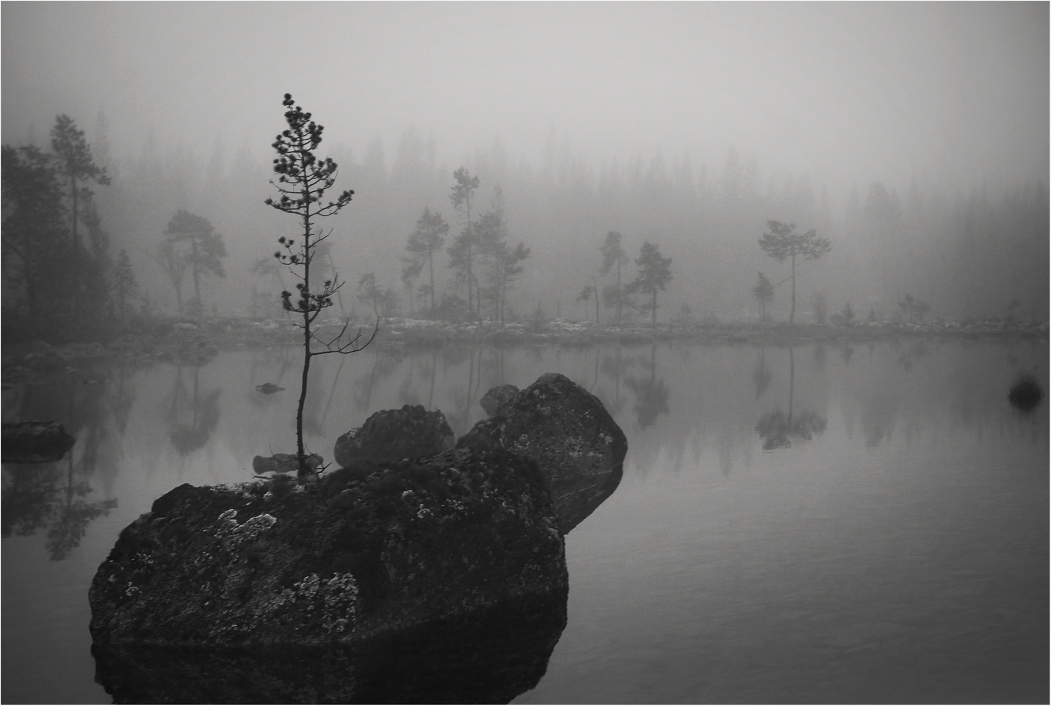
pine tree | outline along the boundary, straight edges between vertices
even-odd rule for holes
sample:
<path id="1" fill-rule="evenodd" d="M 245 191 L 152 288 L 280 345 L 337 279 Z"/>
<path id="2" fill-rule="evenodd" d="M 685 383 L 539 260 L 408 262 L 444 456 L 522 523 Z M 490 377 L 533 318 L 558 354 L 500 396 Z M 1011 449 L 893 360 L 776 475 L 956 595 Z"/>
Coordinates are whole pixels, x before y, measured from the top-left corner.
<path id="1" fill-rule="evenodd" d="M 353 190 L 343 191 L 335 200 L 322 204 L 325 193 L 334 186 L 338 170 L 337 164 L 330 158 L 322 159 L 315 154 L 322 140 L 323 127 L 311 120 L 311 114 L 295 104 L 292 95 L 285 93 L 283 104 L 286 109 L 284 117 L 288 127 L 278 135 L 272 145 L 277 153 L 273 169 L 279 180 L 271 183 L 279 193 L 279 199 L 267 198 L 265 203 L 278 210 L 295 216 L 301 220 L 301 234 L 295 238 L 281 237 L 277 240 L 283 249 L 275 252 L 275 257 L 300 280 L 296 285 L 299 294 L 294 302 L 289 291 L 281 292 L 284 309 L 302 316 L 304 355 L 296 422 L 298 475 L 302 478 L 310 472 L 303 437 L 303 413 L 307 390 L 311 357 L 331 353 L 349 354 L 360 351 L 374 340 L 378 327 L 378 320 L 371 336 L 364 344 L 358 345 L 362 335 L 360 329 L 353 338 L 346 337 L 349 320 L 345 322 L 338 335 L 326 341 L 317 337 L 313 324 L 322 311 L 332 305 L 332 297 L 342 285 L 336 274 L 315 290 L 311 283 L 311 268 L 316 250 L 333 232 L 315 229 L 317 219 L 334 215 L 351 202 Z M 320 350 L 312 350 L 312 341 L 321 344 Z"/>

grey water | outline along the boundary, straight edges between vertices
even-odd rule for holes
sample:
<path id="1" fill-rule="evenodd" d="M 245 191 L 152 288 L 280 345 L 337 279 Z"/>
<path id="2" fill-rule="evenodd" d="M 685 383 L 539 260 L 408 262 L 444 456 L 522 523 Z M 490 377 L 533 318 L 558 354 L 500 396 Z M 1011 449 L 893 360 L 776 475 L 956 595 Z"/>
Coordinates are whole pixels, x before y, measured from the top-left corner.
<path id="1" fill-rule="evenodd" d="M 1048 702 L 1049 668 L 1049 444 L 1047 399 L 1028 415 L 1011 408 L 1006 395 L 1016 377 L 1027 372 L 1048 390 L 1048 343 L 912 341 L 768 347 L 666 343 L 617 346 L 511 348 L 454 346 L 395 354 L 376 348 L 348 357 L 314 359 L 305 423 L 310 448 L 330 459 L 335 438 L 378 410 L 411 403 L 444 410 L 458 436 L 485 415 L 477 401 L 490 386 L 506 382 L 524 387 L 546 371 L 560 371 L 601 398 L 629 439 L 623 477 L 616 491 L 565 537 L 570 584 L 567 621 L 538 684 L 516 697 L 518 703 L 747 703 Z M 78 438 L 70 455 L 58 463 L 3 467 L 2 558 L 2 702 L 103 703 L 113 700 L 97 682 L 89 632 L 88 585 L 122 528 L 148 509 L 152 500 L 180 483 L 207 484 L 250 480 L 253 455 L 293 451 L 299 358 L 296 349 L 224 352 L 202 365 L 155 363 L 74 370 L 47 382 L 3 389 L 3 420 L 55 419 Z M 270 396 L 255 390 L 266 381 L 287 389 Z"/>

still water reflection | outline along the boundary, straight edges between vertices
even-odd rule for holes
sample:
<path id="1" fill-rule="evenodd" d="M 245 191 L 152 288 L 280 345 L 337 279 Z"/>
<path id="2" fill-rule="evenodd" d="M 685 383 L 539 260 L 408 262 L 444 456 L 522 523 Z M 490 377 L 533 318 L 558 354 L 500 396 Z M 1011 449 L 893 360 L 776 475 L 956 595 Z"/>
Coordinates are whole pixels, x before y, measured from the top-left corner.
<path id="1" fill-rule="evenodd" d="M 810 345 L 791 348 L 662 344 L 560 348 L 451 347 L 393 355 L 378 349 L 315 363 L 303 422 L 310 448 L 331 459 L 334 439 L 377 410 L 411 403 L 444 410 L 458 437 L 485 415 L 477 400 L 494 384 L 526 386 L 546 371 L 559 371 L 598 395 L 629 438 L 623 478 L 613 494 L 566 538 L 571 589 L 564 632 L 534 654 L 517 691 L 498 693 L 525 702 L 1044 701 L 1048 699 L 1048 405 L 1024 416 L 1010 408 L 1006 393 L 1019 373 L 1032 373 L 1047 390 L 1048 344 L 973 344 L 912 341 L 851 346 Z M 298 378 L 296 350 L 222 353 L 207 363 L 79 370 L 44 384 L 4 389 L 3 420 L 55 419 L 78 438 L 69 456 L 54 464 L 3 467 L 3 702 L 88 702 L 112 700 L 95 679 L 114 689 L 106 657 L 96 665 L 89 648 L 87 586 L 120 531 L 164 492 L 183 482 L 202 484 L 248 480 L 253 455 L 292 451 Z M 355 667 L 382 685 L 374 660 Z M 266 382 L 287 389 L 268 396 L 256 388 Z M 508 670 L 529 660 L 507 656 Z"/>

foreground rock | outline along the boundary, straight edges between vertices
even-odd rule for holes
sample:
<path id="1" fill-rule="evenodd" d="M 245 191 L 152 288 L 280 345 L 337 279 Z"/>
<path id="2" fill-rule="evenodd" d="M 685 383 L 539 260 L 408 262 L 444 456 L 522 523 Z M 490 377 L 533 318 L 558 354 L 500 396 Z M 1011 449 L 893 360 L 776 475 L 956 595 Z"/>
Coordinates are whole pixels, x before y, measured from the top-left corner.
<path id="1" fill-rule="evenodd" d="M 454 445 L 454 435 L 443 413 L 439 409 L 429 413 L 420 405 L 405 405 L 399 410 L 385 410 L 372 414 L 360 428 L 353 429 L 337 439 L 334 450 L 334 456 L 337 463 L 344 467 L 363 462 L 379 463 L 407 459 L 424 458 L 452 449 Z"/>
<path id="2" fill-rule="evenodd" d="M 40 463 L 60 460 L 75 443 L 74 437 L 67 433 L 62 425 L 52 421 L 27 421 L 15 423 L 4 423 L 2 427 L 2 462 L 7 463 Z"/>
<path id="3" fill-rule="evenodd" d="M 171 647 L 93 645 L 97 680 L 117 703 L 506 703 L 538 685 L 566 623 L 566 594 L 511 602 L 477 616 L 440 621 L 400 633 L 390 638 L 370 641 L 367 646 L 290 646 L 215 650 Z"/>
<path id="4" fill-rule="evenodd" d="M 457 448 L 481 451 L 503 450 L 522 455 L 534 460 L 544 476 L 553 499 L 563 534 L 568 532 L 591 513 L 619 484 L 627 448 L 626 438 L 598 398 L 564 376 L 549 372 L 502 404 L 495 416 L 480 422 L 457 443 Z"/>
<path id="5" fill-rule="evenodd" d="M 95 643 L 222 646 L 351 643 L 530 600 L 564 597 L 568 589 L 563 543 L 551 501 L 537 467 L 527 459 L 502 452 L 478 452 L 454 450 L 423 461 L 400 461 L 373 471 L 353 467 L 334 471 L 312 486 L 270 482 L 211 487 L 180 486 L 155 501 L 151 510 L 126 528 L 94 578 L 88 595 L 92 611 L 90 630 Z"/>
<path id="6" fill-rule="evenodd" d="M 492 387 L 482 397 L 479 402 L 487 415 L 492 416 L 497 413 L 501 406 L 519 392 L 519 388 L 514 385 L 507 384 Z"/>

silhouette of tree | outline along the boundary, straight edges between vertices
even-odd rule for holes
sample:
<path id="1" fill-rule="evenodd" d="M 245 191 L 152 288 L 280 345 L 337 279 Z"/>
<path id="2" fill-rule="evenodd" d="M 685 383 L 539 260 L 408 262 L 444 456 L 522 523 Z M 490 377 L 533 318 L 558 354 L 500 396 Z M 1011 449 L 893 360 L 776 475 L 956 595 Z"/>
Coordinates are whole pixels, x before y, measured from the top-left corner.
<path id="1" fill-rule="evenodd" d="M 631 302 L 625 291 L 621 281 L 621 267 L 630 260 L 622 245 L 622 235 L 615 231 L 609 231 L 601 247 L 603 262 L 599 273 L 605 277 L 616 265 L 616 282 L 603 289 L 603 297 L 606 308 L 616 308 L 616 322 L 620 324 L 622 311 L 625 305 L 630 306 Z"/>
<path id="2" fill-rule="evenodd" d="M 126 321 L 126 305 L 127 301 L 137 288 L 137 282 L 126 250 L 121 250 L 118 259 L 114 273 L 113 282 L 113 287 L 119 315 L 122 321 Z"/>
<path id="3" fill-rule="evenodd" d="M 464 166 L 454 172 L 455 185 L 451 189 L 450 199 L 454 207 L 462 216 L 465 222 L 464 229 L 449 248 L 450 266 L 454 271 L 456 281 L 466 283 L 468 296 L 468 306 L 470 314 L 477 318 L 478 313 L 475 307 L 474 292 L 476 288 L 473 271 L 474 261 L 478 253 L 477 241 L 471 218 L 471 202 L 474 191 L 478 188 L 480 183 L 477 176 L 472 177 Z"/>
<path id="4" fill-rule="evenodd" d="M 295 286 L 300 295 L 294 303 L 288 290 L 282 292 L 282 301 L 286 310 L 302 316 L 304 347 L 301 389 L 297 411 L 297 456 L 299 463 L 298 476 L 303 477 L 310 472 L 303 437 L 303 412 L 308 386 L 311 357 L 331 353 L 347 354 L 360 351 L 372 341 L 378 331 L 378 319 L 371 337 L 360 347 L 361 330 L 352 338 L 345 337 L 349 319 L 334 338 L 327 340 L 318 339 L 312 325 L 322 311 L 332 305 L 332 296 L 337 293 L 342 284 L 335 275 L 315 291 L 311 286 L 311 267 L 317 247 L 332 234 L 314 230 L 317 219 L 334 215 L 351 202 L 353 190 L 345 190 L 335 200 L 322 205 L 323 196 L 335 183 L 338 167 L 331 158 L 322 159 L 315 154 L 322 140 L 323 127 L 311 120 L 311 114 L 295 104 L 290 94 L 286 93 L 282 102 L 286 109 L 284 116 L 288 128 L 278 134 L 272 146 L 277 153 L 273 168 L 278 177 L 277 183 L 270 181 L 279 193 L 278 201 L 268 197 L 264 203 L 278 210 L 295 216 L 302 221 L 301 239 L 280 237 L 278 241 L 285 250 L 274 253 L 277 260 L 286 266 L 301 281 Z M 312 350 L 312 340 L 323 347 L 316 351 Z"/>
<path id="5" fill-rule="evenodd" d="M 768 220 L 767 225 L 770 232 L 764 233 L 762 238 L 758 241 L 761 248 L 765 253 L 782 263 L 789 258 L 791 262 L 791 270 L 792 294 L 790 316 L 790 323 L 794 323 L 794 316 L 796 300 L 796 260 L 798 256 L 806 260 L 816 260 L 830 251 L 829 239 L 817 237 L 815 229 L 802 234 L 794 233 L 795 224 L 787 224 L 774 220 Z"/>
<path id="6" fill-rule="evenodd" d="M 429 284 L 430 308 L 433 313 L 436 307 L 436 298 L 433 261 L 434 255 L 444 245 L 445 237 L 449 231 L 449 225 L 439 212 L 432 213 L 426 207 L 424 212 L 418 220 L 414 232 L 410 235 L 406 248 L 415 262 L 421 267 L 425 259 L 427 264 L 429 273 Z"/>
<path id="7" fill-rule="evenodd" d="M 663 291 L 672 277 L 670 270 L 671 258 L 662 258 L 658 245 L 652 245 L 647 241 L 642 245 L 639 258 L 635 259 L 638 270 L 636 278 L 627 288 L 629 293 L 644 292 L 652 294 L 650 303 L 639 307 L 651 310 L 652 324 L 656 324 L 657 298 L 657 291 Z"/>
<path id="8" fill-rule="evenodd" d="M 773 299 L 774 289 L 770 281 L 762 272 L 758 272 L 758 282 L 751 290 L 761 308 L 761 321 L 766 322 L 765 305 Z"/>
<path id="9" fill-rule="evenodd" d="M 194 298 L 190 305 L 191 313 L 199 318 L 203 312 L 203 304 L 200 294 L 200 276 L 210 274 L 219 277 L 225 277 L 222 259 L 227 255 L 221 234 L 215 232 L 211 223 L 205 218 L 180 209 L 169 222 L 164 232 L 173 248 L 183 243 L 189 250 L 181 255 L 193 274 Z"/>
<path id="10" fill-rule="evenodd" d="M 81 255 L 78 225 L 81 218 L 79 207 L 80 200 L 90 201 L 92 192 L 84 186 L 78 186 L 78 182 L 85 183 L 92 181 L 100 185 L 107 185 L 111 182 L 104 169 L 96 165 L 83 131 L 78 129 L 74 121 L 63 113 L 56 117 L 56 122 L 51 131 L 51 146 L 56 156 L 59 172 L 69 182 L 69 208 L 71 240 L 73 255 L 73 267 L 71 267 L 74 317 L 79 319 L 81 271 L 83 263 Z"/>
<path id="11" fill-rule="evenodd" d="M 66 277 L 58 277 L 58 273 L 69 272 L 72 267 L 71 250 L 68 246 L 62 190 L 52 157 L 31 146 L 16 148 L 5 145 L 2 149 L 3 222 L 0 234 L 5 263 L 18 263 L 4 269 L 5 299 L 11 294 L 9 273 L 17 273 L 22 291 L 16 296 L 25 298 L 25 311 L 28 321 L 39 323 L 62 308 L 58 301 L 67 301 L 72 294 Z"/>

